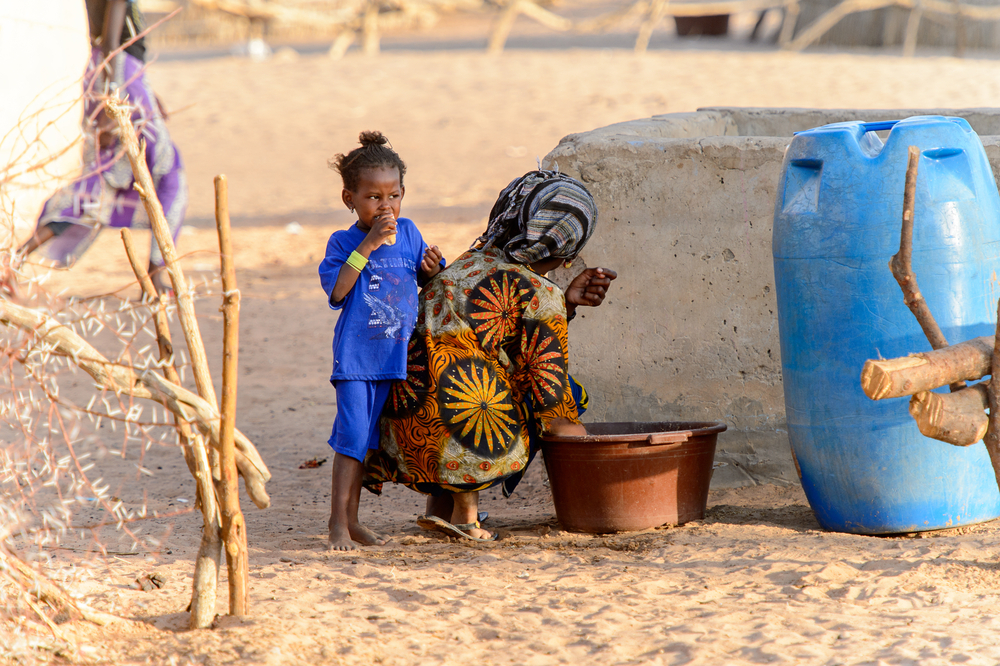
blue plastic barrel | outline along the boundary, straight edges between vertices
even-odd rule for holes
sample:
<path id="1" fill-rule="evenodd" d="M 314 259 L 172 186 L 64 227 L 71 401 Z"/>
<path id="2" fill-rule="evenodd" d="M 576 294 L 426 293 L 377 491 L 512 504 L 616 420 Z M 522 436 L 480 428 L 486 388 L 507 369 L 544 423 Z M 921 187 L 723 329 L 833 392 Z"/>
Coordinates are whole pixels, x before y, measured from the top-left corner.
<path id="1" fill-rule="evenodd" d="M 926 115 L 888 123 L 841 122 L 796 134 L 786 154 L 774 212 L 773 251 L 785 401 L 790 443 L 804 491 L 821 525 L 828 530 L 866 534 L 880 534 L 931 530 L 991 520 L 1000 515 L 1000 492 L 983 442 L 962 449 L 922 436 L 908 413 L 908 397 L 873 402 L 861 391 L 859 378 L 866 359 L 897 357 L 931 349 L 888 268 L 890 257 L 898 251 L 908 147 L 913 144 L 922 150 L 916 187 L 912 265 L 924 297 L 950 344 L 993 333 L 1000 286 L 1000 197 L 980 139 L 964 119 Z M 877 132 L 890 129 L 884 145 Z"/>

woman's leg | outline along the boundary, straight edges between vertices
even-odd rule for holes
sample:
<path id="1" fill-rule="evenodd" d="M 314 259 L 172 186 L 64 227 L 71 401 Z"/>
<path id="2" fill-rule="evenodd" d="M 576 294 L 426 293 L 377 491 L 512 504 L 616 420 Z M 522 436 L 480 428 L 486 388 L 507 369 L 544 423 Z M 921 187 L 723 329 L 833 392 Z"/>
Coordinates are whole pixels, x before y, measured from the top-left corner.
<path id="1" fill-rule="evenodd" d="M 454 510 L 454 501 L 452 493 L 446 493 L 439 496 L 428 496 L 426 503 L 426 508 L 425 515 L 430 516 L 435 516 L 450 521 Z"/>
<path id="2" fill-rule="evenodd" d="M 452 513 L 450 522 L 454 525 L 471 524 L 478 522 L 478 506 L 479 492 L 470 492 L 466 493 L 456 493 L 452 495 L 454 503 L 454 508 Z M 474 528 L 466 531 L 471 536 L 482 539 L 487 539 L 491 537 L 493 533 L 481 528 Z"/>

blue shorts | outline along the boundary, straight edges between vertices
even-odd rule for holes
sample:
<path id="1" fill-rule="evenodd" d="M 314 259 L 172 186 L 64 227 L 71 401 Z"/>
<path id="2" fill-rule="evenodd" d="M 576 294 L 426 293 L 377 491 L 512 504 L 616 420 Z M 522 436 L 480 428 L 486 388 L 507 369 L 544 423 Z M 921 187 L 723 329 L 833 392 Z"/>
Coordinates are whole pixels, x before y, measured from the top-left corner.
<path id="1" fill-rule="evenodd" d="M 335 452 L 363 462 L 369 449 L 377 449 L 379 444 L 379 419 L 391 386 L 395 380 L 338 380 L 333 383 L 336 390 L 337 402 L 337 412 L 331 436 L 328 442 Z"/>

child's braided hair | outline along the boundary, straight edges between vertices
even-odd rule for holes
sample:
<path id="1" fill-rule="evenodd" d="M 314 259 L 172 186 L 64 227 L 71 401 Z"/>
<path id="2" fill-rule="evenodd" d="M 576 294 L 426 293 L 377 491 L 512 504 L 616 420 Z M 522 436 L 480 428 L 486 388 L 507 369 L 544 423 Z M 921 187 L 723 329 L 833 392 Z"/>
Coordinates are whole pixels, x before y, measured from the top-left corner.
<path id="1" fill-rule="evenodd" d="M 359 137 L 360 146 L 346 154 L 339 154 L 327 161 L 329 167 L 337 172 L 342 176 L 344 188 L 353 192 L 357 190 L 361 172 L 365 170 L 383 168 L 395 168 L 399 171 L 400 185 L 402 187 L 406 166 L 400 157 L 392 148 L 387 138 L 380 131 L 362 131 Z"/>

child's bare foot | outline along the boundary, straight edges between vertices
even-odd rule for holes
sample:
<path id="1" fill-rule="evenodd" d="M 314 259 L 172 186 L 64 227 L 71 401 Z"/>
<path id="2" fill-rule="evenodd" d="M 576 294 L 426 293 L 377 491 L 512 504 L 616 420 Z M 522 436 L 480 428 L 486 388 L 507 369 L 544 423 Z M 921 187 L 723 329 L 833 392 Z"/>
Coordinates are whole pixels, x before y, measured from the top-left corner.
<path id="1" fill-rule="evenodd" d="M 339 526 L 331 527 L 329 538 L 329 549 L 342 551 L 357 550 L 362 546 L 371 545 L 384 545 L 389 540 L 360 524 L 355 524 L 345 529 Z"/>
<path id="2" fill-rule="evenodd" d="M 349 532 L 351 539 L 362 545 L 385 545 L 389 539 L 376 533 L 370 529 L 360 524 L 354 524 L 349 527 Z"/>
<path id="3" fill-rule="evenodd" d="M 342 538 L 335 538 L 331 535 L 328 544 L 328 550 L 346 551 L 355 550 L 360 549 L 360 545 L 356 543 L 348 537 L 346 539 Z"/>

